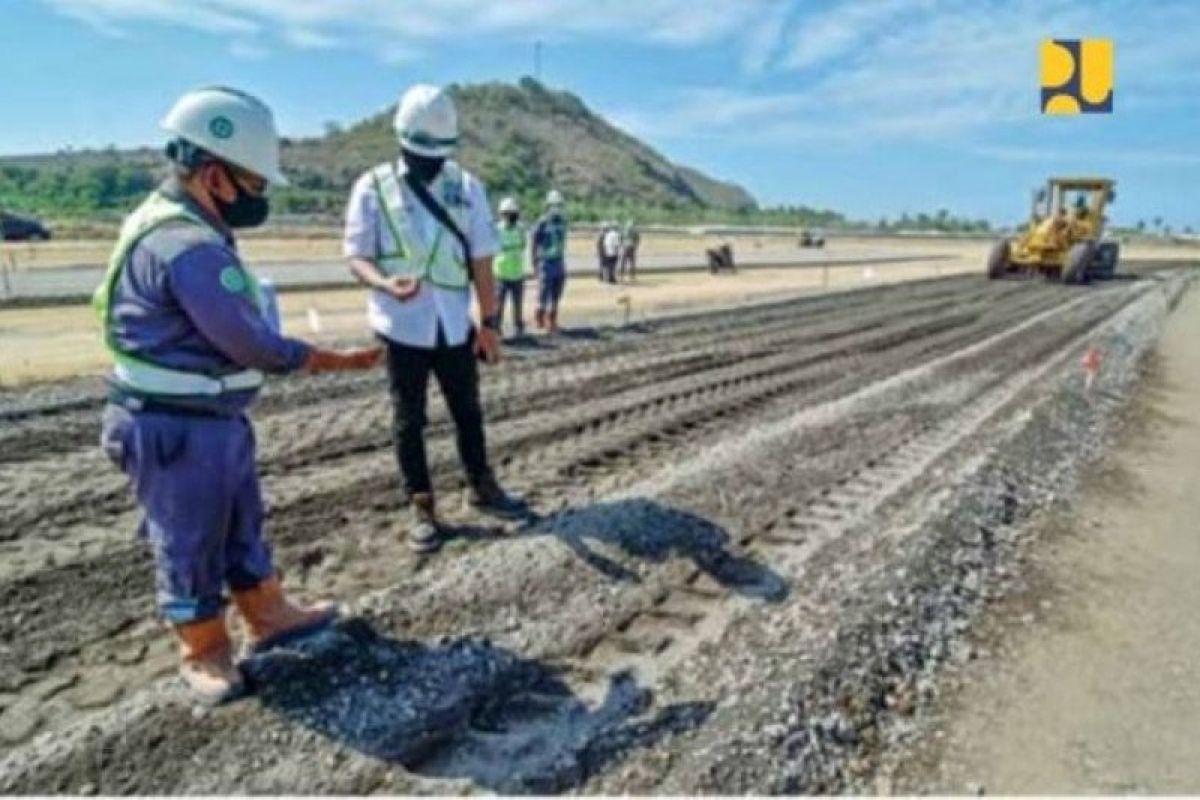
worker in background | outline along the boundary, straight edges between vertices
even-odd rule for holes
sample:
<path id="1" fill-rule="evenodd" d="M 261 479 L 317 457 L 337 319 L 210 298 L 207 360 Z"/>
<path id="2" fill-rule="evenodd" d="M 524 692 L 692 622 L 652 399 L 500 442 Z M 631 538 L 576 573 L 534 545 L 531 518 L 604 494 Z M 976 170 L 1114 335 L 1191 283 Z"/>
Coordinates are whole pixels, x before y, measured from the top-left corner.
<path id="1" fill-rule="evenodd" d="M 253 274 L 243 264 L 235 247 L 234 230 L 259 226 L 269 214 L 265 187 L 287 183 L 279 168 L 277 135 L 271 111 L 256 98 L 230 88 L 208 88 L 185 94 L 161 123 L 171 137 L 166 150 L 173 172 L 124 222 L 105 279 L 93 298 L 114 363 L 100 441 L 110 459 L 130 476 L 144 517 L 139 531 L 154 551 L 158 606 L 181 642 L 181 676 L 202 701 L 213 703 L 236 697 L 244 688 L 225 623 L 225 587 L 246 623 L 251 647 L 261 649 L 330 621 L 337 611 L 333 605 L 298 606 L 284 595 L 263 532 L 263 506 L 256 469 L 254 432 L 245 412 L 263 384 L 263 373 L 365 369 L 379 364 L 381 350 L 328 351 L 282 335 L 267 320 L 271 312 Z"/>
<path id="2" fill-rule="evenodd" d="M 604 265 L 605 259 L 604 248 L 605 250 L 605 236 L 609 228 L 610 223 L 606 220 L 599 222 L 595 241 L 597 276 L 599 282 L 604 283 L 606 278 Z"/>
<path id="3" fill-rule="evenodd" d="M 621 251 L 621 235 L 615 222 L 607 222 L 604 227 L 600 242 L 600 252 L 602 272 L 602 281 L 611 284 L 617 284 L 616 270 Z"/>
<path id="4" fill-rule="evenodd" d="M 495 274 L 498 284 L 498 305 L 497 316 L 502 330 L 506 299 L 511 296 L 516 336 L 523 336 L 525 328 L 522 308 L 525 276 L 525 257 L 527 238 L 525 230 L 519 219 L 519 206 L 513 197 L 504 197 L 499 206 L 500 222 L 497 228 L 500 251 L 495 260 Z"/>
<path id="5" fill-rule="evenodd" d="M 1081 221 L 1087 218 L 1089 212 L 1087 204 L 1087 197 L 1081 193 L 1076 199 L 1074 206 L 1074 216 L 1076 221 Z"/>
<path id="6" fill-rule="evenodd" d="M 627 276 L 630 282 L 636 281 L 637 254 L 640 242 L 640 234 L 632 219 L 627 219 L 621 233 L 621 257 L 619 267 L 620 279 L 625 280 Z"/>
<path id="7" fill-rule="evenodd" d="M 565 255 L 568 232 L 568 223 L 564 215 L 564 198 L 558 190 L 552 188 L 546 196 L 546 210 L 535 226 L 531 240 L 532 259 L 539 282 L 539 298 L 534 320 L 538 327 L 555 334 L 558 330 L 558 310 L 564 292 L 566 279 L 566 266 Z"/>
<path id="8" fill-rule="evenodd" d="M 458 452 L 468 480 L 465 503 L 481 512 L 515 518 L 524 513 L 524 505 L 501 489 L 488 463 L 476 359 L 495 365 L 502 357 L 493 260 L 499 246 L 483 184 L 451 159 L 459 143 L 458 117 L 452 97 L 438 86 L 414 85 L 401 98 L 393 121 L 400 148 L 399 158 L 370 169 L 355 182 L 347 207 L 343 249 L 355 277 L 370 289 L 367 320 L 386 345 L 396 455 L 411 508 L 407 542 L 416 552 L 431 552 L 442 543 L 424 438 L 429 377 L 437 379 L 456 428 Z M 471 320 L 471 287 L 480 308 L 480 325 Z"/>

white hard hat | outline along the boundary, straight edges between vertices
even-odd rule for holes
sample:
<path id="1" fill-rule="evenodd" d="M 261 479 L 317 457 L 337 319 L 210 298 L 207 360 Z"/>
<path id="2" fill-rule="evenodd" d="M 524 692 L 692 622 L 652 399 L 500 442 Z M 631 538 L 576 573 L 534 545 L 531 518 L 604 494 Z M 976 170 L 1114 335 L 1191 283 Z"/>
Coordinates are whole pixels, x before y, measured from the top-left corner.
<path id="1" fill-rule="evenodd" d="M 417 154 L 432 157 L 446 157 L 452 154 L 458 145 L 458 119 L 453 100 L 442 88 L 424 84 L 417 84 L 408 89 L 400 100 L 394 119 L 394 128 L 403 147 Z"/>
<path id="2" fill-rule="evenodd" d="M 520 210 L 514 197 L 508 196 L 503 198 L 500 202 L 498 209 L 500 213 L 516 213 Z"/>
<path id="3" fill-rule="evenodd" d="M 177 101 L 161 122 L 162 129 L 222 159 L 261 177 L 271 184 L 285 186 L 289 183 L 281 170 L 279 152 L 279 137 L 271 111 L 261 100 L 241 91 L 225 87 L 209 87 L 188 92 Z"/>
<path id="4" fill-rule="evenodd" d="M 562 205 L 564 201 L 562 194 L 557 189 L 553 189 L 548 192 L 545 202 L 547 206 L 558 205 Z"/>

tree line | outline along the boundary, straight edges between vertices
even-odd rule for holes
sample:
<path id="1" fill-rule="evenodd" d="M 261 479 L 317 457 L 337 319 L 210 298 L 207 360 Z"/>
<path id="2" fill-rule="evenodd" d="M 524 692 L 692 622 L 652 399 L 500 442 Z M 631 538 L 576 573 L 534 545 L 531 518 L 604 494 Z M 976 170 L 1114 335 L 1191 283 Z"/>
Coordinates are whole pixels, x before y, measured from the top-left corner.
<path id="1" fill-rule="evenodd" d="M 0 165 L 0 208 L 63 220 L 84 220 L 95 217 L 111 218 L 130 211 L 161 179 L 156 169 L 139 164 L 97 162 L 47 166 L 19 164 Z M 837 211 L 796 204 L 731 210 L 701 207 L 684 201 L 650 206 L 626 201 L 612 202 L 600 197 L 571 198 L 571 218 L 581 222 L 634 219 L 643 224 L 733 224 L 830 228 L 864 227 Z M 293 186 L 272 192 L 273 207 L 281 214 L 327 223 L 341 216 L 346 199 L 346 188 L 317 170 L 300 168 L 293 171 Z M 536 216 L 542 207 L 547 178 L 526 166 L 536 162 L 503 151 L 483 162 L 479 171 L 494 200 L 511 193 L 523 205 L 527 218 Z M 879 220 L 874 227 L 883 230 L 927 230 L 951 232 L 978 232 L 990 230 L 988 221 L 959 218 L 943 208 L 932 214 L 920 213 Z"/>

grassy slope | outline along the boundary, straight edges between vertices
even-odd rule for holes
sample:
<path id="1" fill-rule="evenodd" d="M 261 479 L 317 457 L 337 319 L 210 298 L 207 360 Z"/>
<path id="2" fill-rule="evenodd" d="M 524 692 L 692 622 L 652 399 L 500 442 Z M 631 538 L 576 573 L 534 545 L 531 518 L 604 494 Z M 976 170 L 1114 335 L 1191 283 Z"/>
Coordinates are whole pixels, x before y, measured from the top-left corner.
<path id="1" fill-rule="evenodd" d="M 514 194 L 531 204 L 551 186 L 559 187 L 582 212 L 653 208 L 682 212 L 754 210 L 755 200 L 741 187 L 711 179 L 694 170 L 680 167 L 591 112 L 580 99 L 570 93 L 550 90 L 528 78 L 516 86 L 498 83 L 453 87 L 458 100 L 464 139 L 460 160 L 482 177 L 493 195 Z M 113 215 L 128 209 L 156 178 L 161 160 L 153 149 L 93 150 L 0 160 L 0 205 L 57 216 Z M 318 137 L 284 142 L 284 161 L 297 186 L 279 196 L 281 212 L 328 214 L 339 213 L 350 185 L 359 172 L 396 154 L 390 108 L 349 128 Z"/>

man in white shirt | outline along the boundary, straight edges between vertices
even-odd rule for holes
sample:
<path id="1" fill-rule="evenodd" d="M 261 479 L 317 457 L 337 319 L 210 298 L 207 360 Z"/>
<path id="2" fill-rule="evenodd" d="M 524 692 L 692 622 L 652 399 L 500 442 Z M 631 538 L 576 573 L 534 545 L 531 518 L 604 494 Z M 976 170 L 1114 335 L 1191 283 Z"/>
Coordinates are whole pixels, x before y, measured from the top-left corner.
<path id="1" fill-rule="evenodd" d="M 501 490 L 488 465 L 475 357 L 493 364 L 502 357 L 492 263 L 499 246 L 485 190 L 479 181 L 449 158 L 458 145 L 457 113 L 451 97 L 441 88 L 417 84 L 405 93 L 396 112 L 395 125 L 401 147 L 400 160 L 377 166 L 360 177 L 353 188 L 346 213 L 344 251 L 354 275 L 371 290 L 367 313 L 371 327 L 387 345 L 397 458 L 413 512 L 408 542 L 419 552 L 428 552 L 440 545 L 433 491 L 424 446 L 428 378 L 434 373 L 456 426 L 458 451 L 468 478 L 467 502 L 481 511 L 512 517 L 524 514 L 524 505 Z M 481 325 L 475 329 L 470 316 L 472 283 L 481 313 Z"/>
<path id="2" fill-rule="evenodd" d="M 607 223 L 601 237 L 601 257 L 603 276 L 603 280 L 611 284 L 616 284 L 616 269 L 619 259 L 621 239 L 615 223 Z"/>

